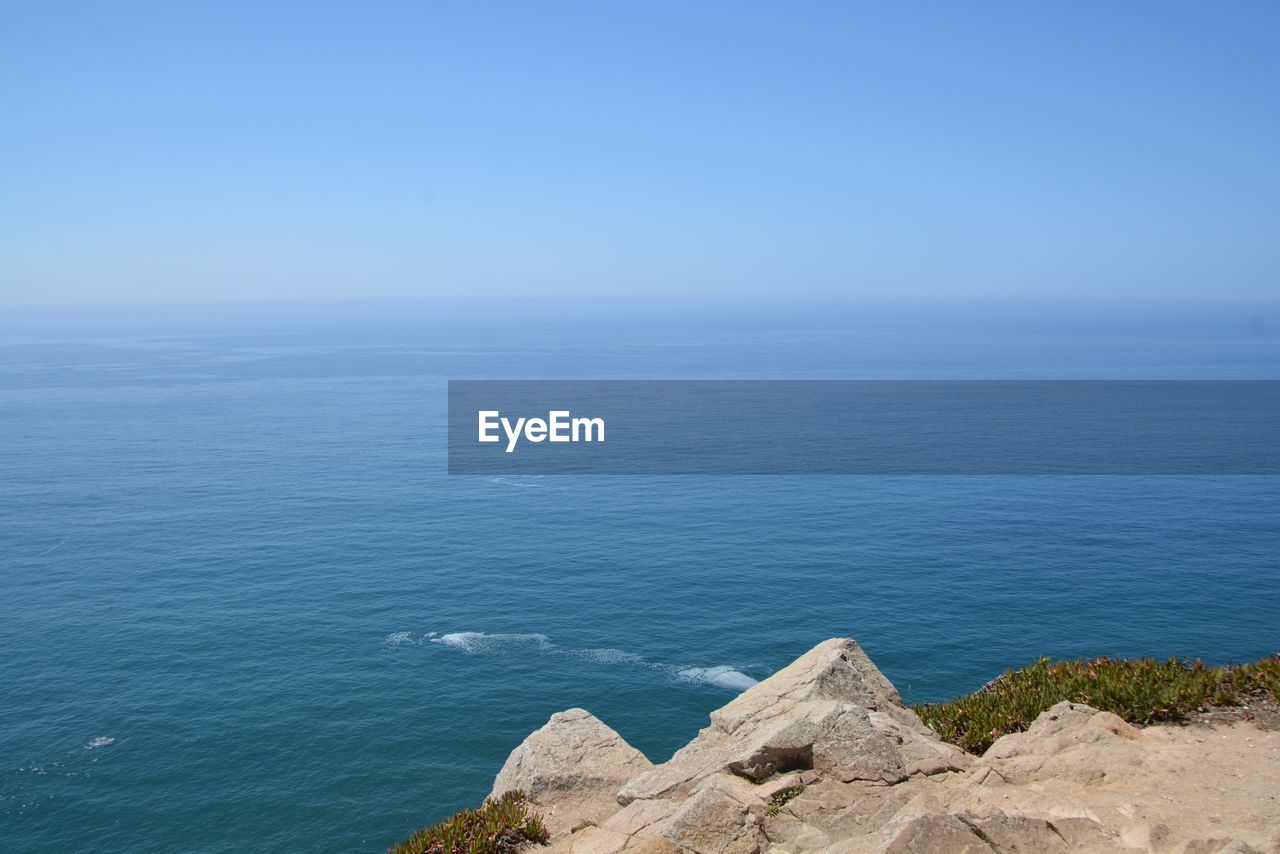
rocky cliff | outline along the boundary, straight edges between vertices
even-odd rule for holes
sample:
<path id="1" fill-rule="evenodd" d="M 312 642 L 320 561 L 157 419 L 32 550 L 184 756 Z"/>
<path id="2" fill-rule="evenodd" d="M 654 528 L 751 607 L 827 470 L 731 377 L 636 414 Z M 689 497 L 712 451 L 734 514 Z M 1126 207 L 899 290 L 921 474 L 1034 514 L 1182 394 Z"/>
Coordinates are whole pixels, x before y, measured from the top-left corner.
<path id="1" fill-rule="evenodd" d="M 655 765 L 602 722 L 581 708 L 558 713 L 513 751 L 494 783 L 493 794 L 523 789 L 552 830 L 551 851 L 602 854 L 609 852 L 692 852 L 708 854 L 763 852 L 1034 852 L 1063 850 L 1280 851 L 1280 734 L 1246 722 L 1213 727 L 1132 727 L 1116 716 L 1078 704 L 1061 703 L 1041 715 L 1027 732 L 1001 737 L 981 758 L 939 740 L 902 702 L 896 690 L 853 640 L 830 639 L 712 714 L 709 725 L 666 762 Z"/>

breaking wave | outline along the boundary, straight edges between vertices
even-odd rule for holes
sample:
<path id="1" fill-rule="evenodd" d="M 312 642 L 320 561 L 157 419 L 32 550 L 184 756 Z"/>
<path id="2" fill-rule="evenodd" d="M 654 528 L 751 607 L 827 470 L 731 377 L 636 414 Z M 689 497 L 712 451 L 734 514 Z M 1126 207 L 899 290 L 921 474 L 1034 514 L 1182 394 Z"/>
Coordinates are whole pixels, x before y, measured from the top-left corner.
<path id="1" fill-rule="evenodd" d="M 678 671 L 678 676 L 682 679 L 689 681 L 702 682 L 737 691 L 743 691 L 757 684 L 758 680 L 743 673 L 729 666 L 716 666 L 707 668 L 686 668 Z"/>

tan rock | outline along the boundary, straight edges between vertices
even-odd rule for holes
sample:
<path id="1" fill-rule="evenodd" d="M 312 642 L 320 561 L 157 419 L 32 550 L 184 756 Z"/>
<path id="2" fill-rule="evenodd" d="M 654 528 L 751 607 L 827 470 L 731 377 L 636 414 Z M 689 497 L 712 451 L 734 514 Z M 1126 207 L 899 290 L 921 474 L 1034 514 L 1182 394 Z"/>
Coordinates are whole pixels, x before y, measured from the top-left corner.
<path id="1" fill-rule="evenodd" d="M 932 807 L 917 811 L 909 809 L 910 805 L 919 802 L 919 790 L 914 780 L 893 786 L 860 782 L 845 784 L 834 781 L 824 781 L 806 789 L 803 795 L 788 804 L 785 811 L 802 819 L 808 824 L 820 830 L 833 840 L 861 839 L 864 851 L 870 844 L 869 840 L 892 820 L 901 815 L 918 815 L 930 811 Z M 770 826 L 766 823 L 766 832 L 771 832 Z"/>
<path id="2" fill-rule="evenodd" d="M 874 850 L 885 854 L 980 854 L 990 854 L 994 849 L 975 833 L 973 829 L 954 815 L 921 815 L 890 826 L 887 836 L 882 845 Z"/>
<path id="3" fill-rule="evenodd" d="M 551 850 L 558 852 L 566 852 L 566 854 L 613 854 L 624 850 L 630 839 L 627 835 L 596 826 L 587 826 L 569 835 L 568 839 L 556 843 Z"/>
<path id="4" fill-rule="evenodd" d="M 757 854 L 766 841 L 756 816 L 725 787 L 713 785 L 701 787 L 678 807 L 664 833 L 664 837 L 682 849 L 699 854 Z"/>
<path id="5" fill-rule="evenodd" d="M 1099 711 L 1083 704 L 1061 702 L 1041 714 L 1025 732 L 1003 736 L 994 743 L 982 757 L 981 764 L 995 768 L 1005 780 L 1017 783 L 1064 777 L 1081 782 L 1097 782 L 1120 767 L 1141 765 L 1147 752 L 1143 734 L 1112 713 Z"/>
<path id="6" fill-rule="evenodd" d="M 821 643 L 782 670 L 754 686 L 711 715 L 712 727 L 729 735 L 746 723 L 776 716 L 797 703 L 818 700 L 830 700 L 858 705 L 869 710 L 902 709 L 901 697 L 892 684 L 875 666 L 855 641 L 845 638 L 835 638 Z"/>
<path id="7" fill-rule="evenodd" d="M 678 805 L 674 801 L 664 800 L 636 801 L 616 812 L 605 821 L 604 826 L 609 829 L 623 833 L 628 836 L 641 835 L 656 836 L 659 832 L 652 832 L 651 828 L 664 822 L 671 817 Z"/>
<path id="8" fill-rule="evenodd" d="M 700 780 L 724 770 L 757 782 L 776 774 L 808 769 L 844 781 L 869 780 L 891 785 L 914 773 L 931 773 L 968 767 L 970 760 L 957 748 L 943 744 L 912 712 L 902 707 L 899 694 L 852 639 L 835 639 L 822 643 L 788 667 L 743 693 L 711 716 L 711 725 L 670 759 L 628 782 L 617 795 L 623 805 L 638 799 L 679 798 L 689 795 Z"/>
<path id="9" fill-rule="evenodd" d="M 724 768 L 732 759 L 724 748 L 722 735 L 711 728 L 704 728 L 693 741 L 678 751 L 666 762 L 658 765 L 626 782 L 617 793 L 617 802 L 625 806 L 636 800 L 670 797 L 682 797 L 690 792 L 697 781 Z"/>
<path id="10" fill-rule="evenodd" d="M 1016 814 L 995 813 L 985 816 L 962 814 L 956 816 L 997 852 L 1031 852 L 1055 852 L 1073 850 L 1090 850 L 1094 851 L 1113 850 L 1116 844 L 1096 823 L 1085 819 L 1070 819 L 1062 821 L 1062 826 L 1045 819 Z"/>
<path id="11" fill-rule="evenodd" d="M 1007 782 L 1000 773 L 989 766 L 982 766 L 977 769 L 968 777 L 964 780 L 963 785 L 967 787 L 974 787 L 981 786 L 990 788 L 1003 785 Z"/>
<path id="12" fill-rule="evenodd" d="M 975 757 L 956 746 L 939 740 L 911 711 L 905 710 L 894 714 L 878 711 L 869 712 L 869 721 L 878 731 L 893 739 L 899 746 L 905 773 L 909 775 L 923 774 L 932 775 L 953 771 L 957 772 L 971 769 L 975 764 Z"/>
<path id="13" fill-rule="evenodd" d="M 1141 850 L 1169 850 L 1168 844 L 1169 830 L 1167 826 L 1159 823 L 1155 824 L 1137 823 L 1127 827 L 1119 834 L 1119 840 L 1124 846 Z"/>
<path id="14" fill-rule="evenodd" d="M 629 854 L 681 854 L 682 850 L 679 846 L 663 838 L 645 838 L 633 838 L 625 850 Z"/>
<path id="15" fill-rule="evenodd" d="M 1084 744 L 1111 743 L 1118 741 L 1139 741 L 1142 737 L 1142 733 L 1112 713 L 1100 711 L 1087 705 L 1063 701 L 1040 714 L 1025 732 L 1006 735 L 997 740 L 983 756 L 988 759 L 1004 759 L 1030 754 L 1048 755 L 1058 753 Z"/>
<path id="16" fill-rule="evenodd" d="M 624 782 L 651 767 L 651 763 L 616 732 L 581 708 L 554 714 L 548 722 L 513 750 L 494 782 L 491 796 L 496 797 L 510 790 L 523 790 L 530 801 L 539 807 L 553 835 L 559 835 L 584 822 L 597 823 L 617 809 L 614 793 Z"/>
<path id="17" fill-rule="evenodd" d="M 1050 822 L 1054 830 L 1064 841 L 1070 850 L 1084 850 L 1089 851 L 1114 850 L 1117 846 L 1117 834 L 1108 830 L 1096 819 L 1084 817 L 1070 817 L 1066 818 L 1051 818 Z"/>
<path id="18" fill-rule="evenodd" d="M 814 825 L 805 821 L 788 811 L 783 811 L 775 815 L 766 817 L 762 823 L 762 829 L 771 846 L 768 850 L 772 852 L 804 852 L 820 850 L 831 844 L 832 838 L 826 833 Z"/>
<path id="19" fill-rule="evenodd" d="M 1260 850 L 1240 840 L 1223 837 L 1214 837 L 1189 841 L 1183 849 L 1183 854 L 1264 854 Z"/>

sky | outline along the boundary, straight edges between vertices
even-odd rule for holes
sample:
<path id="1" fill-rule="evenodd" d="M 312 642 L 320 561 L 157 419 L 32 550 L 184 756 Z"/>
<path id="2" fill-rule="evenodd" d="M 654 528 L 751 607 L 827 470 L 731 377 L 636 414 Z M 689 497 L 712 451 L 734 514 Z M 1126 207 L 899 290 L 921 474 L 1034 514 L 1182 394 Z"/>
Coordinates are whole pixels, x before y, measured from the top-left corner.
<path id="1" fill-rule="evenodd" d="M 1274 299 L 1280 289 L 1280 4 L 1240 2 L 881 3 L 859 2 L 347 2 L 0 2 L 0 307 L 318 299 L 700 297 L 714 300 L 766 297 L 953 299 Z"/>

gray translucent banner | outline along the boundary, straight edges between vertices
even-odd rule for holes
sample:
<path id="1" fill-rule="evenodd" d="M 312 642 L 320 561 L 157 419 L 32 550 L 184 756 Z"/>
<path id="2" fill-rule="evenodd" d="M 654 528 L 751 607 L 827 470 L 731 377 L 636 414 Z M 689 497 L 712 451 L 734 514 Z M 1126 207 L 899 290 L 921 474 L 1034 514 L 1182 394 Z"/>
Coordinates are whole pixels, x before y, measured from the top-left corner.
<path id="1" fill-rule="evenodd" d="M 931 475 L 1280 475 L 1280 381 L 531 381 L 457 380 L 449 382 L 448 461 L 450 474 L 508 474 L 751 475 L 778 474 Z"/>

